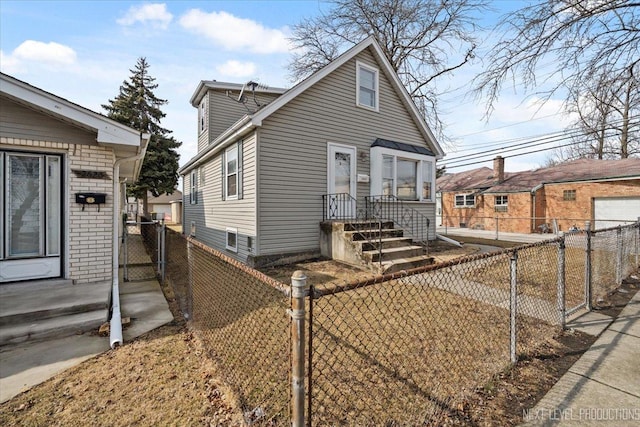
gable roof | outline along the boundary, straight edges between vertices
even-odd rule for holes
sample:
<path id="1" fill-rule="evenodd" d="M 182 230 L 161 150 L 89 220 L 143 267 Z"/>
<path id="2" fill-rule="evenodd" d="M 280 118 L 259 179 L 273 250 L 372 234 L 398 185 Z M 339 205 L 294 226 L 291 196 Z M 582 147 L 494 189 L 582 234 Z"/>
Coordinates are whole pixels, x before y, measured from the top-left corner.
<path id="1" fill-rule="evenodd" d="M 437 179 L 437 191 L 451 192 L 456 191 L 470 191 L 474 190 L 488 194 L 495 193 L 504 193 L 527 192 L 533 191 L 537 187 L 550 184 L 640 179 L 640 159 L 628 158 L 629 159 L 611 160 L 582 159 L 566 162 L 554 166 L 527 171 L 506 173 L 504 181 L 498 183 L 493 176 L 493 170 L 487 167 L 479 168 L 455 174 L 446 175 Z"/>
<path id="2" fill-rule="evenodd" d="M 243 117 L 219 136 L 204 150 L 199 153 L 180 168 L 179 173 L 183 174 L 203 163 L 234 139 L 245 135 L 254 128 L 261 126 L 263 121 L 314 85 L 366 49 L 370 49 L 376 59 L 382 66 L 382 70 L 405 107 L 409 112 L 412 119 L 425 140 L 437 158 L 443 158 L 444 152 L 431 131 L 402 83 L 392 68 L 374 37 L 371 36 L 349 49 L 327 65 L 296 85 L 268 104 L 254 113 Z M 201 82 L 199 88 L 206 84 Z M 200 93 L 198 88 L 196 94 Z"/>
<path id="3" fill-rule="evenodd" d="M 96 133 L 96 141 L 99 145 L 111 147 L 119 158 L 129 157 L 146 152 L 149 137 L 132 128 L 126 126 L 107 117 L 15 78 L 0 72 L 0 93 L 12 100 L 31 109 L 42 113 L 64 122 Z M 122 173 L 128 175 L 135 179 L 142 165 L 142 160 L 138 160 L 133 168 L 127 173 L 126 163 L 121 169 Z"/>

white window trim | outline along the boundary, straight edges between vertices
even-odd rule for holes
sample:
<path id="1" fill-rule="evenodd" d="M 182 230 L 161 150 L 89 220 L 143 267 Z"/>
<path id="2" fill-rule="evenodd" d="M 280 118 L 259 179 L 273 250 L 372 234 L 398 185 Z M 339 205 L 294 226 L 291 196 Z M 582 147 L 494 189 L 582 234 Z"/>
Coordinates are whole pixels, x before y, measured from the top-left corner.
<path id="1" fill-rule="evenodd" d="M 497 195 L 495 196 L 494 197 L 494 210 L 497 212 L 507 212 L 508 210 L 508 195 Z M 506 203 L 502 202 L 502 198 L 506 198 Z M 500 203 L 498 203 L 499 198 L 500 199 L 501 199 Z"/>
<path id="2" fill-rule="evenodd" d="M 362 108 L 378 112 L 379 110 L 379 70 L 376 68 L 359 61 L 356 61 L 356 106 Z M 366 105 L 360 103 L 360 70 L 361 68 L 374 73 L 375 77 L 374 80 L 375 86 L 374 91 L 375 89 L 375 106 L 373 107 Z"/>
<path id="3" fill-rule="evenodd" d="M 225 238 L 225 245 L 226 249 L 236 253 L 238 252 L 238 232 L 237 228 L 231 227 L 226 227 Z M 235 247 L 229 246 L 228 243 L 228 235 L 230 234 L 235 234 Z"/>
<path id="4" fill-rule="evenodd" d="M 240 166 L 239 164 L 238 145 L 233 143 L 230 147 L 225 150 L 223 161 L 224 161 L 224 175 L 223 180 L 225 200 L 238 200 L 239 190 L 239 170 Z M 235 174 L 236 186 L 236 192 L 233 196 L 228 194 L 228 180 L 229 176 L 228 171 L 228 153 L 235 150 L 236 154 L 236 170 Z"/>
<path id="5" fill-rule="evenodd" d="M 197 192 L 198 185 L 197 184 L 198 175 L 198 171 L 199 170 L 195 169 L 191 171 L 190 178 L 190 204 L 196 204 L 198 203 Z"/>
<path id="6" fill-rule="evenodd" d="M 428 162 L 432 163 L 430 180 L 431 184 L 431 199 L 422 199 L 422 186 L 424 181 L 422 164 L 419 162 L 416 180 L 416 192 L 418 199 L 414 202 L 431 202 L 435 203 L 435 174 L 436 166 L 434 157 L 422 154 L 413 153 L 382 147 L 372 147 L 370 154 L 371 158 L 370 162 L 371 180 L 370 190 L 372 196 L 378 196 L 382 194 L 382 159 L 384 155 L 390 156 L 394 157 L 393 166 L 394 175 L 393 194 L 396 195 L 397 179 L 397 158 L 422 162 Z M 406 201 L 411 202 L 411 200 L 402 199 Z"/>
<path id="7" fill-rule="evenodd" d="M 476 206 L 476 196 L 475 194 L 463 193 L 459 193 L 454 195 L 454 208 L 475 208 Z M 464 198 L 464 202 L 462 205 L 458 205 L 455 200 L 459 197 L 463 197 Z M 467 204 L 467 199 L 469 196 L 473 197 L 473 203 L 471 204 Z"/>

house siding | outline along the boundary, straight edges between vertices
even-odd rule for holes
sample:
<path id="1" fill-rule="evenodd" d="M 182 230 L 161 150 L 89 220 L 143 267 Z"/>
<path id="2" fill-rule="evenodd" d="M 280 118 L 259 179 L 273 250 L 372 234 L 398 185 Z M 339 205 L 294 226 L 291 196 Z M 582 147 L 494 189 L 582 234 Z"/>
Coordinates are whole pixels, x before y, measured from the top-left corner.
<path id="1" fill-rule="evenodd" d="M 257 108 L 251 94 L 247 99 L 247 104 L 249 111 L 243 104 L 236 101 L 239 92 L 235 91 L 228 96 L 225 91 L 213 90 L 208 90 L 208 126 L 207 130 L 199 134 L 198 143 L 198 152 L 207 148 L 209 144 L 230 127 L 244 116 L 253 111 Z M 257 93 L 256 98 L 260 104 L 266 104 L 272 101 L 280 95 L 274 94 Z"/>
<path id="2" fill-rule="evenodd" d="M 332 143 L 355 146 L 357 150 L 357 173 L 369 175 L 370 146 L 376 138 L 381 138 L 424 146 L 425 142 L 422 135 L 369 49 L 357 55 L 265 119 L 259 131 L 260 147 L 258 188 L 260 212 L 258 217 L 260 234 L 259 246 L 261 255 L 319 250 L 319 223 L 323 220 L 322 195 L 327 193 L 327 144 Z M 379 112 L 356 107 L 356 60 L 380 69 L 379 96 Z M 413 206 L 431 218 L 435 216 L 435 201 L 431 203 L 417 203 Z M 359 201 L 370 194 L 369 183 L 357 183 L 357 197 Z M 429 235 L 434 236 L 434 220 Z"/>
<path id="3" fill-rule="evenodd" d="M 195 238 L 210 246 L 226 253 L 230 256 L 245 263 L 249 255 L 255 254 L 256 236 L 256 133 L 243 138 L 243 151 L 242 200 L 222 200 L 222 193 L 223 179 L 222 174 L 222 158 L 224 150 L 220 152 L 212 159 L 198 168 L 197 199 L 197 204 L 190 204 L 191 188 L 191 173 L 184 174 L 184 216 L 183 221 L 185 233 L 189 235 L 191 227 L 193 221 L 196 227 Z M 238 253 L 226 249 L 226 227 L 238 228 Z M 248 237 L 253 239 L 253 250 L 248 250 Z M 204 169 L 204 184 L 200 179 L 202 175 L 201 169 Z"/>
<path id="4" fill-rule="evenodd" d="M 3 137 L 19 139 L 39 141 L 58 142 L 68 144 L 96 144 L 96 134 L 86 130 L 70 125 L 46 115 L 38 113 L 31 109 L 25 107 L 6 97 L 0 97 L 0 133 Z"/>

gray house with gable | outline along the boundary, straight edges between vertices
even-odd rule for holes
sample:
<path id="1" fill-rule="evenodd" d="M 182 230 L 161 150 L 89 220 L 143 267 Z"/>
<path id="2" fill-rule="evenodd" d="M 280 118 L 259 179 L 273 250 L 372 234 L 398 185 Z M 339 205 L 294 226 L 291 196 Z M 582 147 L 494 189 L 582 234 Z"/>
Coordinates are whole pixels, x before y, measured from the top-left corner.
<path id="1" fill-rule="evenodd" d="M 368 38 L 350 49 L 328 65 L 288 90 L 251 84 L 245 85 L 212 81 L 201 81 L 190 102 L 198 111 L 198 153 L 180 169 L 184 185 L 183 223 L 185 232 L 206 244 L 250 265 L 263 265 L 319 256 L 321 252 L 321 222 L 354 217 L 365 197 L 380 195 L 402 202 L 403 206 L 429 219 L 427 234 L 429 239 L 435 239 L 435 181 L 436 161 L 445 154 L 374 39 Z M 334 195 L 345 195 L 339 202 Z"/>

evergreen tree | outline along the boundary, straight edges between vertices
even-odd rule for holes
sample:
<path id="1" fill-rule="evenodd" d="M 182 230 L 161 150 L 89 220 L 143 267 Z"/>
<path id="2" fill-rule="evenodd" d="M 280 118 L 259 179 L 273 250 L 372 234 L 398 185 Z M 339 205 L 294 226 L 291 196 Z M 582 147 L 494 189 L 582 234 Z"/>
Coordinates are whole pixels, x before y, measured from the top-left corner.
<path id="1" fill-rule="evenodd" d="M 137 62 L 128 81 L 124 81 L 120 87 L 118 95 L 102 106 L 107 112 L 108 117 L 151 136 L 140 174 L 137 182 L 128 187 L 129 194 L 143 200 L 143 210 L 147 214 L 147 192 L 151 192 L 156 197 L 162 194 L 172 194 L 178 182 L 178 165 L 179 155 L 176 150 L 182 144 L 171 135 L 171 131 L 161 126 L 161 120 L 166 115 L 160 108 L 169 101 L 156 97 L 153 92 L 158 86 L 148 72 L 150 66 L 144 57 L 140 57 Z"/>

